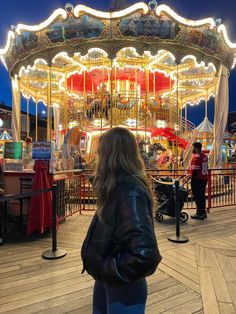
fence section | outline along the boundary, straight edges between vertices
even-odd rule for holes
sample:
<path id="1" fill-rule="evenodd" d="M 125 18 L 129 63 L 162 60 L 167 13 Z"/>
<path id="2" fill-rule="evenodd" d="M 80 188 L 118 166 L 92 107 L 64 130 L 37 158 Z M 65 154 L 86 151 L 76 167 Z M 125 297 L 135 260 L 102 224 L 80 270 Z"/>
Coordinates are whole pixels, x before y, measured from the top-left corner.
<path id="1" fill-rule="evenodd" d="M 94 211 L 96 210 L 96 198 L 92 184 L 92 172 L 87 170 L 82 173 L 68 175 L 64 178 L 53 181 L 56 185 L 56 210 L 58 222 L 63 222 L 68 217 L 76 213 L 82 214 L 82 213 Z M 206 191 L 206 201 L 208 212 L 211 208 L 231 206 L 236 205 L 236 169 L 219 169 L 221 170 L 209 169 L 208 184 Z M 179 179 L 180 186 L 183 186 L 188 192 L 188 199 L 184 206 L 184 209 L 195 209 L 195 203 L 192 196 L 190 181 L 186 180 L 186 170 L 164 170 L 162 171 L 148 171 L 148 176 L 152 185 L 155 195 L 155 181 L 163 177 L 169 177 L 174 180 Z M 29 200 L 29 199 L 35 192 L 31 192 L 23 197 L 19 195 L 5 197 L 1 202 L 1 209 L 0 216 L 2 223 L 1 229 L 5 230 L 8 211 L 8 206 L 10 206 L 13 199 L 19 203 L 19 208 L 21 208 L 20 204 L 25 199 Z M 22 230 L 22 210 L 20 210 L 18 221 Z"/>
<path id="2" fill-rule="evenodd" d="M 61 221 L 67 217 L 79 212 L 80 213 L 94 211 L 96 210 L 96 198 L 92 184 L 92 171 L 87 170 L 80 174 L 78 174 L 64 180 L 60 180 L 56 181 L 58 188 L 57 206 L 58 206 L 57 212 L 60 220 Z M 218 169 L 220 170 L 209 169 L 208 184 L 206 190 L 206 205 L 209 211 L 211 208 L 236 205 L 236 169 Z M 192 194 L 190 181 L 186 179 L 186 171 L 181 169 L 177 171 L 176 170 L 148 171 L 147 173 L 153 188 L 155 196 L 155 180 L 168 177 L 174 180 L 179 179 L 180 183 L 188 192 L 188 199 L 184 206 L 185 209 L 195 209 L 195 203 Z"/>

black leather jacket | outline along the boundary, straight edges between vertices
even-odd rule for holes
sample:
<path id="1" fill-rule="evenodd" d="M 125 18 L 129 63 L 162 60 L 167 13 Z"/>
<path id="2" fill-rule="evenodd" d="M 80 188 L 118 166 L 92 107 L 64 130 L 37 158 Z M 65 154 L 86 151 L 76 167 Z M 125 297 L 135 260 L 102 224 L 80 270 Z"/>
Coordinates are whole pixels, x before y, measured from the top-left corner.
<path id="1" fill-rule="evenodd" d="M 98 214 L 96 213 L 94 216 L 83 244 L 81 253 L 84 267 L 82 273 L 86 270 L 94 279 L 115 284 L 123 284 L 139 280 L 154 273 L 161 259 L 154 231 L 154 225 L 152 212 L 149 199 L 146 193 L 131 176 L 123 176 L 119 181 L 119 185 L 116 191 L 111 195 L 110 200 L 106 207 Z"/>

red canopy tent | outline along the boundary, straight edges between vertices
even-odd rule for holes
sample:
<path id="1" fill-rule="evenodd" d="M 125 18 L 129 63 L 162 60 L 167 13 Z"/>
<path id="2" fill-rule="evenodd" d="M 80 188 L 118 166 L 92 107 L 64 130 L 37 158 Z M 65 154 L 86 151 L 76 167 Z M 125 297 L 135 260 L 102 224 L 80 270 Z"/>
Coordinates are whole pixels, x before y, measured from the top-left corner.
<path id="1" fill-rule="evenodd" d="M 186 148 L 188 143 L 186 140 L 178 136 L 178 137 L 176 135 L 174 130 L 170 128 L 155 128 L 152 132 L 152 137 L 161 136 L 165 137 L 166 138 L 170 141 L 174 143 L 176 143 L 176 142 L 178 138 L 178 144 L 181 148 Z"/>
<path id="2" fill-rule="evenodd" d="M 90 72 L 87 72 L 79 74 L 77 73 L 70 76 L 67 80 L 67 89 L 72 90 L 79 92 L 84 92 L 84 79 L 85 81 L 85 86 L 86 92 L 92 92 L 92 90 L 96 91 L 98 86 L 100 86 L 103 80 L 103 74 L 105 82 L 109 80 L 108 70 L 104 68 L 104 75 L 102 69 L 95 69 Z M 165 76 L 163 73 L 156 72 L 154 73 L 149 73 L 149 88 L 150 92 L 155 92 L 157 93 L 163 90 L 167 90 L 170 88 L 170 84 L 173 85 L 173 80 L 170 80 L 170 77 Z M 116 80 L 128 80 L 131 82 L 135 82 L 135 70 L 127 68 L 128 69 L 117 69 L 116 74 Z M 146 89 L 146 71 L 138 71 L 138 78 L 137 82 L 141 87 L 141 92 L 144 93 Z M 111 80 L 113 81 L 115 80 L 114 71 L 112 73 Z M 154 82 L 154 77 L 155 79 L 155 85 Z"/>

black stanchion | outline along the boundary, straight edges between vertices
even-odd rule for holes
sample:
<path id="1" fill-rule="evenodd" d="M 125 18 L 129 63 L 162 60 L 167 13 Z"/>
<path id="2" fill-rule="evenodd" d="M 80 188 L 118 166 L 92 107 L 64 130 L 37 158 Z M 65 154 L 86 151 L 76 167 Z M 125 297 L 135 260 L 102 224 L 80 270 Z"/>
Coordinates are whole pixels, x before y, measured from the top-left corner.
<path id="1" fill-rule="evenodd" d="M 46 259 L 51 260 L 58 259 L 63 257 L 66 256 L 67 252 L 66 251 L 59 248 L 57 248 L 57 233 L 56 208 L 57 187 L 56 185 L 55 185 L 53 185 L 52 190 L 52 249 L 49 249 L 43 252 L 42 257 Z"/>
<path id="2" fill-rule="evenodd" d="M 168 237 L 168 240 L 172 242 L 179 243 L 185 243 L 189 241 L 189 240 L 187 237 L 183 236 L 181 236 L 180 231 L 180 216 L 179 199 L 179 180 L 176 180 L 175 183 L 175 210 L 176 228 L 176 233 L 174 236 L 170 237 Z"/>

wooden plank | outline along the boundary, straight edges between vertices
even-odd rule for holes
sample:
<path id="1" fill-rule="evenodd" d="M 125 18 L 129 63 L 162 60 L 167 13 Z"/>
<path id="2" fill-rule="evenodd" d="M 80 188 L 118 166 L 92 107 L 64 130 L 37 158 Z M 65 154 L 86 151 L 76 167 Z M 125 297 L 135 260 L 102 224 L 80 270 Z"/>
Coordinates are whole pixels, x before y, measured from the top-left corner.
<path id="1" fill-rule="evenodd" d="M 18 265 L 14 266 L 7 266 L 7 264 L 4 268 L 4 266 L 1 266 L 0 271 L 0 276 L 2 276 L 2 274 L 10 273 L 17 270 L 19 270 L 22 268 Z"/>
<path id="2" fill-rule="evenodd" d="M 236 311 L 232 303 L 221 303 L 220 301 L 219 305 L 219 309 L 221 314 L 235 314 L 236 312 Z"/>
<path id="3" fill-rule="evenodd" d="M 147 304 L 147 306 L 149 306 L 158 302 L 158 303 L 163 300 L 165 300 L 174 296 L 182 293 L 189 290 L 186 286 L 181 283 L 178 283 L 176 284 L 159 291 L 156 291 L 148 295 Z"/>
<path id="4" fill-rule="evenodd" d="M 148 294 L 150 295 L 159 291 L 164 290 L 171 287 L 178 285 L 179 283 L 176 279 L 169 277 L 168 279 L 158 282 L 153 283 L 148 285 Z"/>
<path id="5" fill-rule="evenodd" d="M 80 309 L 81 311 L 81 313 L 86 314 L 91 314 L 92 312 L 92 306 L 90 305 L 87 306 Z M 66 313 L 69 314 L 78 314 L 78 310 L 76 309 L 74 310 Z"/>
<path id="6" fill-rule="evenodd" d="M 171 310 L 176 307 L 181 306 L 179 305 L 185 304 L 195 299 L 196 297 L 196 293 L 189 291 L 185 291 L 185 292 L 178 294 L 158 302 L 157 300 L 157 302 L 147 306 L 146 309 L 146 314 L 157 314 L 166 312 L 171 313 Z"/>
<path id="7" fill-rule="evenodd" d="M 199 284 L 199 277 L 197 272 L 196 269 L 194 274 L 182 265 L 176 261 L 170 260 L 166 258 L 164 258 L 161 263 L 160 268 L 161 269 L 162 269 L 161 267 L 163 264 L 172 269 L 173 269 L 179 273 L 183 275 L 191 280 L 196 283 Z"/>
<path id="8" fill-rule="evenodd" d="M 222 272 L 225 280 L 227 283 L 228 285 L 228 282 L 236 282 L 236 275 L 232 266 L 230 262 L 231 259 L 228 257 L 218 253 L 216 253 L 218 262 L 220 266 Z"/>
<path id="9" fill-rule="evenodd" d="M 174 258 L 178 259 L 184 263 L 185 263 L 194 267 L 197 267 L 196 259 L 194 260 L 191 259 L 182 254 L 182 250 L 180 251 L 179 249 L 178 251 L 174 250 L 175 251 L 171 250 L 167 250 L 169 251 L 165 251 L 165 254 L 167 254 L 173 257 Z"/>
<path id="10" fill-rule="evenodd" d="M 231 282 L 227 283 L 230 295 L 231 295 L 231 298 L 233 302 L 235 309 L 235 313 L 236 311 L 236 280 L 235 282 Z"/>
<path id="11" fill-rule="evenodd" d="M 171 256 L 173 255 L 166 253 L 168 252 L 164 252 L 162 255 L 163 259 L 162 262 L 166 263 L 166 260 L 171 261 L 177 265 L 180 267 L 178 268 L 183 268 L 187 271 L 198 277 L 198 274 L 197 265 L 193 266 L 189 264 L 184 262 L 183 259 L 180 259 L 176 256 Z"/>
<path id="12" fill-rule="evenodd" d="M 214 251 L 220 254 L 225 255 L 231 257 L 236 257 L 236 250 L 234 249 L 227 249 L 215 248 Z"/>
<path id="13" fill-rule="evenodd" d="M 47 273 L 37 277 L 28 278 L 26 274 L 19 275 L 19 276 L 17 277 L 22 276 L 22 279 L 17 278 L 17 282 L 16 280 L 15 282 L 13 277 L 10 278 L 12 278 L 11 282 L 3 283 L 0 286 L 0 291 L 5 289 L 8 288 L 14 288 L 17 286 L 22 286 L 29 283 L 36 282 L 40 281 L 44 279 L 51 279 L 55 277 L 70 273 L 75 271 L 79 273 L 81 272 L 81 267 L 70 267 L 72 268 L 64 269 L 60 269 L 59 271 Z"/>
<path id="14" fill-rule="evenodd" d="M 77 292 L 77 297 L 79 297 L 81 290 L 83 290 L 87 288 L 92 288 L 91 286 L 91 282 L 85 282 L 79 285 L 78 284 L 78 283 L 69 286 L 61 290 L 59 286 L 57 290 L 46 293 L 35 295 L 34 298 L 30 297 L 25 298 L 20 300 L 10 302 L 10 303 L 1 304 L 0 307 L 0 312 L 4 313 L 5 312 L 13 310 L 17 310 L 17 309 L 26 307 L 27 306 L 34 306 L 34 305 L 39 303 L 43 304 L 44 302 L 54 298 L 54 299 L 58 297 L 63 297 L 67 295 L 69 298 L 70 294 L 72 294 Z"/>
<path id="15" fill-rule="evenodd" d="M 200 284 L 202 295 L 203 304 L 204 314 L 212 314 L 212 313 L 216 314 L 220 314 L 218 306 L 214 289 L 210 272 L 208 268 L 204 267 L 199 267 Z"/>
<path id="16" fill-rule="evenodd" d="M 202 301 L 200 296 L 197 296 L 197 297 L 190 301 L 186 303 L 180 305 L 170 310 L 161 313 L 164 314 L 188 314 L 193 313 L 193 310 L 199 312 L 197 311 L 201 311 L 203 306 L 202 305 Z"/>
<path id="17" fill-rule="evenodd" d="M 60 310 L 62 314 L 67 312 L 67 307 L 76 302 L 76 308 L 78 309 L 82 308 L 85 304 L 91 303 L 92 288 L 88 288 L 88 289 L 79 290 L 69 294 L 65 294 L 59 297 L 46 300 L 42 302 L 34 303 L 30 304 L 30 305 L 17 308 L 14 310 L 9 311 L 8 314 L 30 314 L 35 313 L 35 309 L 38 313 L 46 313 L 46 311 L 51 314 L 53 313 L 58 314 L 57 310 L 61 309 Z M 80 313 L 80 309 L 79 311 L 77 310 L 78 313 Z"/>
<path id="18" fill-rule="evenodd" d="M 84 278 L 79 274 L 76 276 L 78 277 L 70 278 L 59 283 L 54 284 L 54 283 L 51 284 L 47 283 L 47 284 L 40 287 L 37 286 L 36 288 L 32 289 L 28 289 L 20 292 L 5 296 L 2 296 L 1 299 L 0 304 L 10 303 L 19 300 L 21 300 L 29 298 L 29 297 L 33 299 L 35 296 L 43 294 L 50 294 L 54 291 L 66 289 L 68 287 L 75 285 L 80 285 L 83 287 L 84 283 L 88 284 L 92 287 L 94 285 L 94 281 L 90 277 Z"/>
<path id="19" fill-rule="evenodd" d="M 198 293 L 200 293 L 200 289 L 199 285 L 194 282 L 187 277 L 186 277 L 175 270 L 163 264 L 162 263 L 159 267 L 161 270 L 173 277 L 177 280 L 181 282 L 185 285 L 193 290 Z"/>
<path id="20" fill-rule="evenodd" d="M 217 261 L 217 256 L 212 250 L 208 249 L 206 252 L 207 261 L 210 268 L 211 276 L 214 287 L 215 292 L 217 299 L 217 301 L 225 303 L 232 303 L 232 302 L 228 289 L 227 285 L 220 267 Z"/>
<path id="21" fill-rule="evenodd" d="M 34 290 L 34 289 L 42 287 L 47 286 L 50 288 L 51 285 L 62 285 L 63 281 L 70 280 L 80 277 L 81 282 L 84 281 L 89 280 L 87 276 L 82 276 L 76 271 L 68 273 L 66 271 L 64 275 L 62 275 L 50 278 L 43 279 L 38 281 L 34 281 L 32 282 L 30 281 L 26 283 L 22 283 L 22 285 L 19 285 L 0 290 L 0 297 L 2 298 L 6 296 L 17 295 L 22 292 L 22 290 L 27 293 L 27 291 Z"/>
<path id="22" fill-rule="evenodd" d="M 169 279 L 170 277 L 170 276 L 159 270 L 157 272 L 152 275 L 148 277 L 147 278 L 147 283 L 150 284 L 163 281 L 164 280 Z"/>
<path id="23" fill-rule="evenodd" d="M 194 246 L 194 247 L 196 254 L 196 259 L 198 267 L 208 267 L 208 265 L 206 255 L 206 249 L 203 247 L 195 243 Z"/>
<path id="24" fill-rule="evenodd" d="M 40 272 L 41 268 L 40 265 L 36 265 L 38 264 L 30 266 L 24 268 L 24 270 L 23 271 L 21 267 L 18 269 L 10 272 L 2 273 L 0 277 L 0 284 L 6 282 L 5 278 L 8 278 L 9 281 L 13 280 L 10 278 L 13 277 L 15 281 L 16 279 L 17 281 L 17 277 L 22 275 L 23 274 L 27 274 L 27 278 L 32 272 L 36 271 L 35 272 L 39 270 Z"/>

